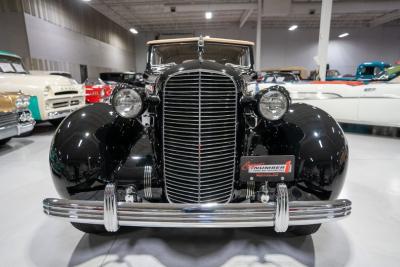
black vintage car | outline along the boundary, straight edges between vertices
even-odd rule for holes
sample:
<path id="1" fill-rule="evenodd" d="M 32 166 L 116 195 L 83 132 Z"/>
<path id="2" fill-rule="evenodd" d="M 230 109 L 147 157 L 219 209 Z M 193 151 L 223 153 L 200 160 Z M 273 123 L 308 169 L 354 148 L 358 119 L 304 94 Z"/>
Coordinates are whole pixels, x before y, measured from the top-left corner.
<path id="1" fill-rule="evenodd" d="M 351 201 L 337 198 L 343 185 L 348 164 L 348 148 L 342 129 L 330 115 L 315 107 L 304 104 L 291 104 L 290 97 L 284 87 L 276 86 L 256 92 L 247 90 L 247 85 L 258 77 L 253 70 L 252 42 L 200 37 L 152 41 L 148 43 L 148 57 L 145 88 L 121 84 L 114 90 L 110 104 L 102 103 L 91 105 L 74 112 L 63 121 L 56 131 L 50 150 L 50 163 L 53 180 L 61 199 L 49 198 L 43 201 L 44 212 L 48 215 L 66 219 L 79 229 L 86 232 L 117 231 L 120 226 L 181 227 L 274 227 L 276 232 L 290 232 L 301 235 L 315 233 L 321 224 L 348 216 L 351 211 Z"/>

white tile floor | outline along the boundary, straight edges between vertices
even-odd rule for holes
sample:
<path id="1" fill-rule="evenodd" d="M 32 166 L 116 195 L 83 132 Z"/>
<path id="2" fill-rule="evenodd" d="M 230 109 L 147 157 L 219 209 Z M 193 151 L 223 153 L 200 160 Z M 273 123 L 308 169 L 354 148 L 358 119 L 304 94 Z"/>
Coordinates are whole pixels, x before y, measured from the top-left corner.
<path id="1" fill-rule="evenodd" d="M 42 212 L 41 201 L 44 197 L 57 197 L 49 174 L 48 161 L 48 151 L 53 130 L 50 126 L 40 125 L 33 136 L 13 139 L 8 145 L 0 149 L 0 201 L 1 205 L 0 236 L 0 266 L 12 267 L 47 266 L 53 267 L 72 266 L 119 266 L 173 267 L 222 266 L 226 267 L 239 266 L 293 266 L 400 266 L 400 139 L 385 138 L 347 134 L 351 153 L 349 170 L 344 190 L 341 196 L 353 200 L 353 213 L 350 218 L 336 223 L 326 224 L 312 237 L 278 237 L 269 231 L 257 229 L 245 230 L 141 229 L 110 236 L 100 236 L 83 234 L 67 223 L 46 217 Z"/>

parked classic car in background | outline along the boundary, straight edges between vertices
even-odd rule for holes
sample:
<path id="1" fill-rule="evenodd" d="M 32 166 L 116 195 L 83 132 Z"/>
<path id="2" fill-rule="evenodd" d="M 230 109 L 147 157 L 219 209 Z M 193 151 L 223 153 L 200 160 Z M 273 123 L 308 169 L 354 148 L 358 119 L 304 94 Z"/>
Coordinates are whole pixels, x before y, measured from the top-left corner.
<path id="1" fill-rule="evenodd" d="M 340 76 L 336 74 L 337 75 L 327 75 L 326 80 L 329 81 L 341 80 L 346 81 L 353 81 L 357 80 L 362 81 L 370 81 L 375 79 L 378 75 L 380 73 L 391 66 L 390 64 L 385 62 L 379 61 L 372 61 L 370 62 L 365 62 L 361 64 L 357 67 L 356 74 L 353 76 Z"/>
<path id="2" fill-rule="evenodd" d="M 5 92 L 0 94 L 0 145 L 6 144 L 12 137 L 30 133 L 34 129 L 35 122 L 28 108 L 30 103 L 30 97 L 19 92 Z"/>
<path id="3" fill-rule="evenodd" d="M 82 85 L 77 84 L 74 80 L 60 76 L 50 75 L 31 75 L 24 66 L 20 57 L 12 53 L 4 51 L 0 51 L 0 92 L 15 91 L 22 91 L 23 93 L 31 96 L 29 109 L 30 109 L 35 120 L 40 121 L 50 120 L 50 122 L 55 123 L 69 114 L 73 111 L 78 109 L 85 105 L 84 96 L 84 91 Z"/>
<path id="4" fill-rule="evenodd" d="M 400 68 L 392 67 L 389 71 L 385 71 L 380 74 L 377 81 L 366 82 L 354 81 L 337 81 L 319 82 L 297 83 L 285 83 L 284 86 L 289 92 L 294 103 L 306 103 L 322 109 L 332 115 L 337 121 L 347 123 L 378 126 L 400 127 Z M 253 84 L 249 88 L 250 91 L 261 91 L 266 90 L 274 84 L 268 83 Z"/>
<path id="5" fill-rule="evenodd" d="M 147 84 L 145 88 L 122 84 L 114 90 L 111 100 L 112 105 L 101 103 L 88 106 L 72 114 L 62 122 L 55 135 L 50 150 L 50 164 L 53 181 L 61 199 L 50 198 L 43 201 L 44 212 L 51 216 L 67 219 L 77 228 L 86 232 L 106 231 L 115 232 L 121 226 L 179 227 L 274 227 L 276 232 L 290 231 L 295 234 L 311 234 L 318 230 L 320 224 L 348 216 L 351 211 L 351 201 L 337 198 L 344 183 L 348 159 L 348 149 L 345 137 L 340 127 L 332 117 L 320 109 L 304 104 L 291 104 L 289 94 L 283 87 L 274 86 L 257 93 L 250 93 L 246 87 L 256 76 L 253 70 L 253 42 L 201 37 L 152 41 L 148 43 Z"/>
<path id="6" fill-rule="evenodd" d="M 110 97 L 114 86 L 106 83 L 101 79 L 97 78 L 89 78 L 84 82 L 86 93 L 86 103 L 92 103 L 107 102 Z"/>
<path id="7" fill-rule="evenodd" d="M 142 73 L 128 72 L 103 72 L 105 73 L 100 73 L 100 78 L 106 83 L 110 81 L 120 83 L 125 83 L 130 84 L 136 86 L 144 86 L 144 82 L 143 75 Z"/>

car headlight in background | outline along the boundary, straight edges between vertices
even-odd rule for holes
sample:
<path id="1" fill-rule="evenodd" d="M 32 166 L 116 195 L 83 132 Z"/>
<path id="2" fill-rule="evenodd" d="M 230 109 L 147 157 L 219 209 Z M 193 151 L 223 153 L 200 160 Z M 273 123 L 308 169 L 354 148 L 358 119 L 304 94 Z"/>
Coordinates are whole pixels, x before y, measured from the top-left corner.
<path id="1" fill-rule="evenodd" d="M 30 97 L 29 96 L 25 96 L 21 99 L 23 99 L 24 107 L 27 108 L 29 107 L 30 103 Z"/>
<path id="2" fill-rule="evenodd" d="M 30 103 L 30 97 L 28 96 L 21 96 L 17 98 L 15 104 L 17 109 L 24 109 L 28 108 L 28 107 Z"/>
<path id="3" fill-rule="evenodd" d="M 138 92 L 134 89 L 123 88 L 125 89 L 120 89 L 115 92 L 112 97 L 112 101 L 111 102 L 114 108 L 119 115 L 125 118 L 134 118 L 139 115 L 143 108 L 143 103 L 142 98 Z"/>
<path id="4" fill-rule="evenodd" d="M 22 109 L 24 104 L 24 102 L 22 98 L 20 97 L 19 96 L 16 100 L 15 104 L 17 109 Z"/>
<path id="5" fill-rule="evenodd" d="M 265 119 L 273 121 L 281 119 L 288 109 L 291 101 L 288 93 L 284 87 L 280 86 L 272 86 L 265 91 L 261 93 L 258 102 L 258 108 L 259 112 Z"/>

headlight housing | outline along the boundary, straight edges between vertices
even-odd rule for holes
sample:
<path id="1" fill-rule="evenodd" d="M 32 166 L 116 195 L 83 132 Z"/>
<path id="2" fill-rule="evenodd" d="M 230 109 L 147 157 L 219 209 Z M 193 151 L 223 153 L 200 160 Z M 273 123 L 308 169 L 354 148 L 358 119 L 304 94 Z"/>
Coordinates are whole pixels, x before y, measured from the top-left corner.
<path id="1" fill-rule="evenodd" d="M 280 86 L 273 86 L 260 93 L 258 100 L 258 110 L 261 116 L 268 120 L 274 121 L 282 118 L 287 111 L 289 107 L 291 100 L 289 94 L 284 87 Z"/>
<path id="2" fill-rule="evenodd" d="M 132 88 L 122 88 L 115 91 L 112 97 L 111 103 L 115 110 L 121 117 L 128 118 L 134 118 L 138 116 L 143 109 L 144 104 L 141 96 L 138 91 Z"/>
<path id="3" fill-rule="evenodd" d="M 22 97 L 18 97 L 15 102 L 15 103 L 17 109 L 22 109 L 24 105 L 24 101 L 23 101 Z"/>
<path id="4" fill-rule="evenodd" d="M 23 104 L 24 108 L 28 108 L 30 104 L 30 97 L 29 96 L 25 96 L 21 99 L 23 99 L 24 106 Z"/>
<path id="5" fill-rule="evenodd" d="M 30 97 L 28 96 L 20 96 L 16 99 L 15 104 L 16 108 L 19 109 L 24 109 L 28 108 L 28 107 L 30 103 Z"/>

